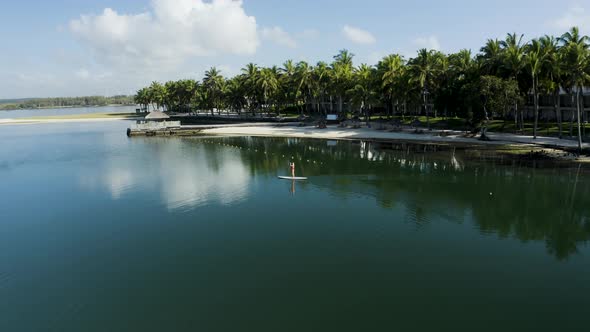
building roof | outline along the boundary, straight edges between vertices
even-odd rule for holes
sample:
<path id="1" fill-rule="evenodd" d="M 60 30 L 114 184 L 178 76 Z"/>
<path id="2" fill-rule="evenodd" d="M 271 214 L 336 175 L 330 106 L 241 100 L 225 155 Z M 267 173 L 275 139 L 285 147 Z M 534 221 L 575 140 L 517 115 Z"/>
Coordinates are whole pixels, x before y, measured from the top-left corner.
<path id="1" fill-rule="evenodd" d="M 158 111 L 152 111 L 146 116 L 145 117 L 146 120 L 158 120 L 169 119 L 170 117 L 166 114 L 162 112 Z"/>

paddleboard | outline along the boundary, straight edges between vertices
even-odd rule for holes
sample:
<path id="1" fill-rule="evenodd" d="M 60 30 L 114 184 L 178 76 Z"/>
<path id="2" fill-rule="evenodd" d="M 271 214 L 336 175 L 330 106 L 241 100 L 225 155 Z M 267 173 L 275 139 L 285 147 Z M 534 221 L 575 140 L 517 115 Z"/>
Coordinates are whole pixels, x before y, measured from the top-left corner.
<path id="1" fill-rule="evenodd" d="M 290 180 L 296 181 L 300 181 L 307 180 L 307 177 L 298 177 L 282 176 L 278 176 L 279 179 Z"/>

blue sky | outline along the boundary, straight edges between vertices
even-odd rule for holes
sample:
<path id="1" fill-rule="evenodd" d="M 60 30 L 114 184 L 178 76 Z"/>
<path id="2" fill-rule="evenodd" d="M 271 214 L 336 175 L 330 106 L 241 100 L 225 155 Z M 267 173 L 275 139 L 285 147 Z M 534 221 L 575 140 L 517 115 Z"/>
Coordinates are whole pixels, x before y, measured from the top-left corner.
<path id="1" fill-rule="evenodd" d="M 21 0 L 2 3 L 0 13 L 0 39 L 3 43 L 0 59 L 0 98 L 57 96 L 129 94 L 151 81 L 185 78 L 201 78 L 203 71 L 212 66 L 218 66 L 225 75 L 235 75 L 248 61 L 263 65 L 281 64 L 287 59 L 304 60 L 314 63 L 319 60 L 328 61 L 340 49 L 347 48 L 355 54 L 355 63 L 374 63 L 385 54 L 398 53 L 411 57 L 420 47 L 435 48 L 448 53 L 467 47 L 475 53 L 488 38 L 503 38 L 507 32 L 523 33 L 528 40 L 546 33 L 559 35 L 572 25 L 578 25 L 584 33 L 590 34 L 590 1 L 508 0 L 484 1 L 449 0 L 445 1 L 327 0 L 246 0 L 242 1 L 220 0 L 87 0 L 83 1 L 65 0 L 43 1 Z"/>

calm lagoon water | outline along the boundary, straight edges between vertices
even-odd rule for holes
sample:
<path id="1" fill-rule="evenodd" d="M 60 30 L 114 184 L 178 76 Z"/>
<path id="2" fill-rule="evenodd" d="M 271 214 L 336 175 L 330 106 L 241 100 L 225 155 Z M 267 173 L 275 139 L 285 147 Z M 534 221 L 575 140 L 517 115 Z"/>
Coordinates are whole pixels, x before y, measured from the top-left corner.
<path id="1" fill-rule="evenodd" d="M 588 331 L 590 316 L 590 174 L 576 167 L 539 169 L 513 163 L 502 165 L 467 159 L 463 154 L 411 146 L 390 150 L 369 143 L 314 140 L 228 137 L 174 138 L 126 138 L 125 129 L 129 122 L 0 126 L 0 331 L 417 331 L 460 330 L 481 331 Z M 297 183 L 275 179 L 287 173 L 290 157 L 296 159 L 298 175 L 309 176 L 309 182 Z"/>

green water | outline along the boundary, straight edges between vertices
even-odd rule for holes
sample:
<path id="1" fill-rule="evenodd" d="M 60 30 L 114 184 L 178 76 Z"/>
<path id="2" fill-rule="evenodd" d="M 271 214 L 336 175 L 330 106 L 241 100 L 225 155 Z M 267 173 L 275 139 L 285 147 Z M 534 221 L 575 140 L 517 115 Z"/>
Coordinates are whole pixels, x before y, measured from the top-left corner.
<path id="1" fill-rule="evenodd" d="M 498 331 L 588 331 L 590 321 L 590 176 L 587 169 L 574 167 L 536 168 L 504 160 L 503 165 L 468 158 L 465 153 L 410 145 L 385 148 L 371 143 L 267 138 L 126 138 L 126 122 L 102 124 L 0 126 L 0 331 L 436 331 L 441 330 Z M 298 175 L 309 176 L 309 181 L 295 184 L 275 178 L 288 173 L 288 161 L 294 157 Z"/>

